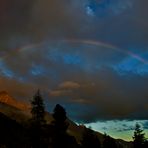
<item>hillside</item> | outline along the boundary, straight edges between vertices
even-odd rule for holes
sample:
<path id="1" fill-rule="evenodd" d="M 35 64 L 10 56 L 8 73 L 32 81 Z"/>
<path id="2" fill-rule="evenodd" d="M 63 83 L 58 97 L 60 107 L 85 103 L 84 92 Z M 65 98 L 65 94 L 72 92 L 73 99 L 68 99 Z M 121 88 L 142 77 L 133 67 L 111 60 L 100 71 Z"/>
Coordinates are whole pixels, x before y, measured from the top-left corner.
<path id="1" fill-rule="evenodd" d="M 27 122 L 30 117 L 31 119 L 30 107 L 31 106 L 23 102 L 19 102 L 19 101 L 12 97 L 6 92 L 2 91 L 4 92 L 0 92 L 0 112 L 4 115 L 2 116 L 3 118 L 5 114 L 5 119 L 6 117 L 13 121 L 15 120 L 19 123 Z M 75 137 L 79 144 L 82 139 L 82 135 L 85 129 L 86 128 L 82 125 L 78 125 L 72 121 L 68 119 L 69 126 L 67 132 L 71 135 Z M 131 148 L 131 143 L 129 142 L 124 141 L 119 139 L 120 140 L 116 140 L 116 143 L 121 146 L 127 148 Z M 53 119 L 52 114 L 46 112 L 46 119 L 47 123 L 52 123 L 50 122 L 54 120 Z M 103 138 L 103 134 L 99 133 L 100 132 L 95 132 L 99 138 L 102 144 Z"/>
<path id="2" fill-rule="evenodd" d="M 11 96 L 5 91 L 1 91 L 0 94 L 0 102 L 3 103 L 4 103 L 11 106 L 21 110 L 29 110 L 30 106 L 30 105 L 24 102 L 21 102 L 17 100 Z"/>
<path id="3" fill-rule="evenodd" d="M 6 147 L 11 148 L 9 147 L 14 148 L 12 147 L 18 148 L 22 147 L 23 144 L 24 146 L 24 148 L 25 148 L 26 145 L 25 142 L 26 139 L 25 138 L 27 133 L 26 132 L 25 128 L 20 124 L 5 115 L 1 113 L 0 114 L 0 147 Z"/>

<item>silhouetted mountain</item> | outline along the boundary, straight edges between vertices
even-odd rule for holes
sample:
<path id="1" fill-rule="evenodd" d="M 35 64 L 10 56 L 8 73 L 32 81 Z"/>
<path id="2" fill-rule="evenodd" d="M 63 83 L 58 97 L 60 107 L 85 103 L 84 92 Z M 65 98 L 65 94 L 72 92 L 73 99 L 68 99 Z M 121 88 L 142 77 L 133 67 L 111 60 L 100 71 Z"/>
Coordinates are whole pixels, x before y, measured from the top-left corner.
<path id="1" fill-rule="evenodd" d="M 11 135 L 12 137 L 16 130 L 21 131 L 24 133 L 23 128 L 21 123 L 26 122 L 31 118 L 31 114 L 30 112 L 31 110 L 30 105 L 23 102 L 21 102 L 10 96 L 7 92 L 3 91 L 4 92 L 0 92 L 0 113 L 1 111 L 0 118 L 0 129 L 5 129 L 7 130 L 2 131 L 7 134 L 4 135 L 6 135 L 5 138 L 8 136 L 9 139 L 9 132 L 10 129 L 11 133 L 10 135 Z M 79 144 L 82 140 L 83 131 L 87 128 L 82 125 L 78 125 L 69 119 L 67 119 L 67 121 L 69 124 L 67 132 L 70 135 L 74 136 Z M 123 140 L 119 139 L 117 139 L 116 142 L 118 146 L 119 147 L 131 148 L 131 142 L 127 142 Z M 53 120 L 52 114 L 46 112 L 45 118 L 47 122 L 47 123 L 51 123 Z M 97 136 L 100 140 L 101 143 L 103 143 L 103 134 L 94 131 Z M 8 126 L 9 128 L 7 128 Z M 7 129 L 9 129 L 8 131 Z M 8 124 L 5 124 L 6 123 Z M 15 136 L 14 137 L 15 139 Z"/>
<path id="2" fill-rule="evenodd" d="M 0 145 L 7 146 L 5 147 L 12 148 L 18 148 L 22 147 L 23 144 L 24 146 L 25 147 L 26 147 L 25 140 L 27 140 L 26 137 L 27 137 L 27 133 L 25 128 L 20 124 L 1 113 L 0 114 Z"/>
<path id="3" fill-rule="evenodd" d="M 5 91 L 1 91 L 0 94 L 0 101 L 1 103 L 5 103 L 5 104 L 18 108 L 16 109 L 24 110 L 28 110 L 30 107 L 30 105 L 24 102 L 21 102 L 17 100 L 11 96 Z"/>
<path id="4" fill-rule="evenodd" d="M 0 112 L 4 114 L 12 119 L 16 120 L 20 122 L 25 120 L 29 120 L 27 119 L 31 116 L 30 111 L 30 105 L 26 103 L 22 102 L 21 102 L 10 96 L 7 92 L 3 91 L 1 92 L 0 93 Z"/>

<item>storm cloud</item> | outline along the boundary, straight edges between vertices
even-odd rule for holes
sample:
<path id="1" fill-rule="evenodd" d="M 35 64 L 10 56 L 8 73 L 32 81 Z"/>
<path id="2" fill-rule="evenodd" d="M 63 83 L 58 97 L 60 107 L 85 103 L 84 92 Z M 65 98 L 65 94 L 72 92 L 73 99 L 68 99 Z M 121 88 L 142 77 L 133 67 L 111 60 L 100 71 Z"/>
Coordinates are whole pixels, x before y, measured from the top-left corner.
<path id="1" fill-rule="evenodd" d="M 90 123 L 98 120 L 125 119 L 146 119 L 148 115 L 148 90 L 148 38 L 148 21 L 147 16 L 148 12 L 147 5 L 147 0 L 90 0 L 24 0 L 20 2 L 19 0 L 12 1 L 8 0 L 4 0 L 0 2 L 0 50 L 0 90 L 6 90 L 16 97 L 28 101 L 32 93 L 39 88 L 43 90 L 46 100 L 49 104 L 62 103 L 67 109 L 71 118 L 75 120 Z M 74 40 L 85 40 L 85 42 L 71 42 Z M 89 44 L 94 42 L 100 42 L 97 44 Z"/>

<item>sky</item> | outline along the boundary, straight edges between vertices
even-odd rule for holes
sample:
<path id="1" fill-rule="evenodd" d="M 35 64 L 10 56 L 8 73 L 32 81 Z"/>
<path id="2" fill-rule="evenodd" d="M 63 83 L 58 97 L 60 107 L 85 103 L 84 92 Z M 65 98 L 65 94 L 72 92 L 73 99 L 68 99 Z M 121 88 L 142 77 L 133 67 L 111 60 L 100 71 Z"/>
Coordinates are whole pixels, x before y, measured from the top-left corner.
<path id="1" fill-rule="evenodd" d="M 34 93 L 39 88 L 44 96 L 46 105 L 48 111 L 52 111 L 56 103 L 59 103 L 65 107 L 70 118 L 79 123 L 83 123 L 89 126 L 90 124 L 93 129 L 108 133 L 115 137 L 130 140 L 133 128 L 136 122 L 140 122 L 146 133 L 148 132 L 148 90 L 148 20 L 147 16 L 148 12 L 147 6 L 148 0 L 59 0 L 12 0 L 1 0 L 0 4 L 0 90 L 6 90 L 13 96 L 18 99 L 28 102 L 32 97 Z"/>

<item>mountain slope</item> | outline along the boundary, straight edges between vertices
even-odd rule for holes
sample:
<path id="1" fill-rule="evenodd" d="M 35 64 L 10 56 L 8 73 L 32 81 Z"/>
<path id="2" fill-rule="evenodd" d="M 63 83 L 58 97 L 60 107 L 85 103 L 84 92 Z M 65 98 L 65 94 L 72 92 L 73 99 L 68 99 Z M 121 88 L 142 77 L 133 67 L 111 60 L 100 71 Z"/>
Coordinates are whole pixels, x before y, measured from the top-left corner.
<path id="1" fill-rule="evenodd" d="M 0 112 L 14 120 L 19 121 L 17 122 L 27 121 L 29 117 L 30 118 L 31 117 L 30 110 L 30 105 L 23 102 L 21 102 L 17 100 L 10 96 L 7 92 L 3 91 L 1 92 L 0 93 Z"/>
<path id="2" fill-rule="evenodd" d="M 26 131 L 22 125 L 18 123 L 14 120 L 13 120 L 1 113 L 0 114 L 0 147 L 6 147 L 19 148 L 26 143 L 25 141 L 26 133 L 27 135 Z"/>
<path id="3" fill-rule="evenodd" d="M 31 117 L 31 112 L 30 114 L 31 109 L 30 105 L 23 102 L 18 101 L 14 98 L 10 96 L 7 92 L 3 91 L 4 92 L 0 92 L 0 112 L 7 116 L 11 119 L 15 120 L 20 123 L 28 121 Z M 69 134 L 75 137 L 78 143 L 82 140 L 82 136 L 85 129 L 85 127 L 81 125 L 78 125 L 72 121 L 68 119 L 67 122 L 69 123 L 69 127 L 67 131 Z M 127 148 L 131 148 L 131 143 L 129 142 L 124 141 L 119 139 L 120 140 L 116 140 L 117 144 L 122 145 L 122 146 Z M 50 122 L 54 120 L 53 119 L 52 114 L 46 112 L 45 118 L 46 118 L 47 123 L 52 123 Z M 103 141 L 103 134 L 99 133 L 100 132 L 95 132 L 101 141 Z"/>
<path id="4" fill-rule="evenodd" d="M 30 107 L 30 105 L 26 103 L 18 101 L 14 98 L 9 95 L 6 91 L 1 91 L 0 94 L 0 101 L 1 103 L 5 103 L 5 104 L 18 108 L 16 109 L 24 110 L 28 110 Z"/>

